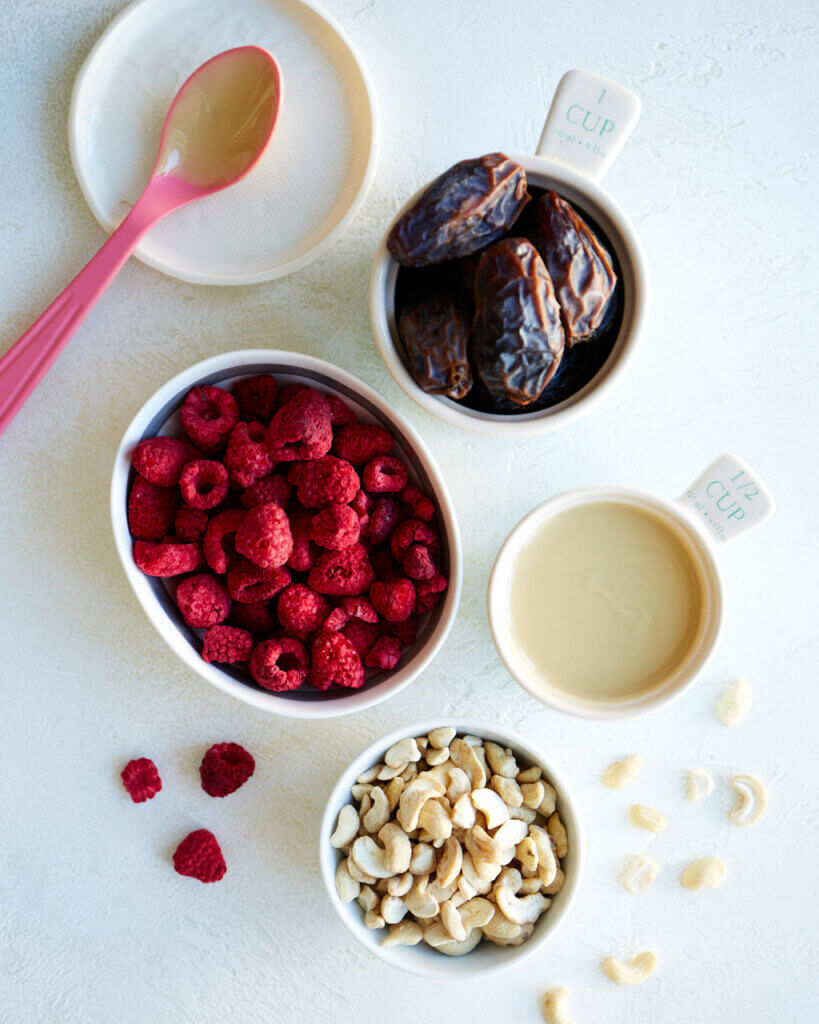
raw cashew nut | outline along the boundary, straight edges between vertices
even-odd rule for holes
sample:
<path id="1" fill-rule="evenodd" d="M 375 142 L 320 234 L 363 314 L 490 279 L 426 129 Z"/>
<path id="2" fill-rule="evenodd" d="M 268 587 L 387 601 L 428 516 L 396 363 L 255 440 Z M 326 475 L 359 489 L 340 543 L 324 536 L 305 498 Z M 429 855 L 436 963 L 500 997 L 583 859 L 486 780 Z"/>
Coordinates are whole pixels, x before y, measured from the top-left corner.
<path id="1" fill-rule="evenodd" d="M 361 890 L 361 884 L 351 876 L 347 859 L 339 862 L 335 875 L 335 882 L 336 890 L 340 898 L 343 903 L 349 903 L 358 898 Z"/>
<path id="2" fill-rule="evenodd" d="M 495 896 L 498 907 L 507 919 L 517 925 L 533 924 L 550 905 L 552 900 L 537 893 L 528 896 L 520 897 L 515 894 L 510 886 L 504 886 L 495 889 Z"/>
<path id="3" fill-rule="evenodd" d="M 756 777 L 749 775 L 737 775 L 731 781 L 737 797 L 735 807 L 730 811 L 728 816 L 730 821 L 737 826 L 743 827 L 758 823 L 766 813 L 768 804 L 767 792 L 763 783 Z"/>
<path id="4" fill-rule="evenodd" d="M 486 781 L 486 772 L 474 748 L 459 738 L 454 738 L 450 744 L 450 755 L 454 764 L 465 772 L 469 778 L 471 790 L 484 788 Z"/>
<path id="5" fill-rule="evenodd" d="M 532 783 L 541 779 L 542 773 L 542 769 L 538 766 L 533 766 L 529 768 L 521 771 L 517 774 L 517 782 L 521 785 L 525 783 Z"/>
<path id="6" fill-rule="evenodd" d="M 501 871 L 495 884 L 494 891 L 497 895 L 497 889 L 502 886 L 509 887 L 514 894 L 518 893 L 522 884 L 523 880 L 521 873 L 517 868 L 507 867 Z"/>
<path id="7" fill-rule="evenodd" d="M 692 891 L 698 891 L 717 888 L 724 880 L 726 869 L 724 862 L 717 858 L 703 858 L 689 863 L 682 872 L 681 883 L 684 887 Z"/>
<path id="8" fill-rule="evenodd" d="M 405 782 L 410 782 L 418 773 L 418 768 L 417 763 L 411 762 L 408 763 L 403 772 L 401 772 L 399 776 Z"/>
<path id="9" fill-rule="evenodd" d="M 351 788 L 351 794 L 356 801 L 361 802 L 366 794 L 372 789 L 372 783 L 356 783 Z"/>
<path id="10" fill-rule="evenodd" d="M 488 740 L 484 745 L 487 761 L 492 773 L 512 779 L 516 778 L 519 770 L 516 760 L 512 754 L 507 753 L 505 749 L 499 745 Z"/>
<path id="11" fill-rule="evenodd" d="M 397 819 L 406 832 L 412 832 L 418 825 L 419 814 L 426 801 L 434 797 L 444 795 L 445 789 L 442 782 L 428 773 L 414 779 L 406 785 L 400 797 L 398 810 L 396 815 Z"/>
<path id="12" fill-rule="evenodd" d="M 547 819 L 547 830 L 554 844 L 556 857 L 561 859 L 568 855 L 568 841 L 567 832 L 557 812 L 555 812 Z"/>
<path id="13" fill-rule="evenodd" d="M 386 851 L 377 845 L 371 836 L 361 836 L 353 843 L 350 855 L 351 860 L 365 873 L 376 879 L 389 877 L 396 873 L 389 868 L 385 862 Z"/>
<path id="14" fill-rule="evenodd" d="M 399 767 L 402 772 L 409 762 L 417 762 L 421 757 L 421 752 L 415 739 L 411 737 L 408 737 L 391 746 L 384 756 L 385 765 L 395 768 Z"/>
<path id="15" fill-rule="evenodd" d="M 533 809 L 523 806 L 516 807 L 510 806 L 509 809 L 509 815 L 511 819 L 520 820 L 530 824 L 536 820 L 537 812 Z"/>
<path id="16" fill-rule="evenodd" d="M 467 849 L 473 857 L 499 864 L 503 863 L 503 859 L 506 848 L 503 844 L 498 842 L 485 831 L 481 826 L 476 824 L 466 832 L 464 841 Z"/>
<path id="17" fill-rule="evenodd" d="M 525 896 L 540 891 L 541 887 L 540 879 L 539 879 L 536 874 L 532 877 L 524 877 L 517 895 Z"/>
<path id="18" fill-rule="evenodd" d="M 610 789 L 621 789 L 635 781 L 643 768 L 643 758 L 639 755 L 631 755 L 620 761 L 615 761 L 607 767 L 602 776 L 602 783 Z"/>
<path id="19" fill-rule="evenodd" d="M 386 947 L 401 945 L 415 945 L 423 939 L 424 934 L 422 928 L 417 922 L 409 920 L 405 920 L 391 928 L 388 934 L 382 941 L 381 946 Z"/>
<path id="20" fill-rule="evenodd" d="M 407 912 L 407 907 L 403 900 L 397 897 L 387 895 L 382 898 L 380 906 L 380 912 L 381 916 L 387 924 L 397 924 L 404 918 Z"/>
<path id="21" fill-rule="evenodd" d="M 439 903 L 432 895 L 427 892 L 428 876 L 423 876 L 416 879 L 412 887 L 404 898 L 404 902 L 410 912 L 417 918 L 434 918 L 439 912 Z"/>
<path id="22" fill-rule="evenodd" d="M 443 749 L 449 746 L 450 743 L 456 734 L 456 729 L 449 727 L 439 727 L 428 732 L 428 739 L 431 746 L 437 749 Z"/>
<path id="23" fill-rule="evenodd" d="M 479 897 L 474 897 L 462 903 L 458 909 L 464 926 L 467 932 L 472 928 L 483 928 L 493 917 L 496 907 L 487 899 Z"/>
<path id="24" fill-rule="evenodd" d="M 446 901 L 440 906 L 441 922 L 449 934 L 449 936 L 459 942 L 463 942 L 466 938 L 467 932 L 463 924 L 459 910 L 453 905 L 451 901 Z"/>
<path id="25" fill-rule="evenodd" d="M 472 803 L 469 793 L 465 793 L 456 800 L 453 806 L 451 817 L 452 824 L 460 828 L 469 829 L 475 824 L 476 816 L 474 805 Z"/>
<path id="26" fill-rule="evenodd" d="M 558 866 L 554 877 L 550 883 L 543 882 L 541 892 L 546 895 L 555 895 L 561 890 L 565 882 L 565 875 L 562 869 Z M 542 872 L 544 868 L 540 867 L 538 871 L 542 881 L 543 879 Z"/>
<path id="27" fill-rule="evenodd" d="M 479 878 L 483 880 L 493 882 L 500 874 L 502 869 L 502 865 L 473 855 L 472 860 L 473 869 Z"/>
<path id="28" fill-rule="evenodd" d="M 657 810 L 644 805 L 634 804 L 630 810 L 630 821 L 636 827 L 644 829 L 654 833 L 658 833 L 665 830 L 668 826 L 668 822 L 665 816 Z"/>
<path id="29" fill-rule="evenodd" d="M 725 687 L 720 697 L 715 704 L 715 710 L 718 717 L 724 725 L 731 727 L 739 723 L 747 714 L 751 707 L 752 695 L 750 684 L 744 679 L 739 679 Z"/>
<path id="30" fill-rule="evenodd" d="M 548 832 L 538 825 L 531 825 L 528 830 L 537 851 L 538 863 L 538 875 L 543 886 L 549 886 L 554 880 L 558 872 L 559 868 Z"/>
<path id="31" fill-rule="evenodd" d="M 380 762 L 360 774 L 355 781 L 359 784 L 366 784 L 374 782 L 378 776 L 379 771 L 384 767 Z"/>
<path id="32" fill-rule="evenodd" d="M 429 882 L 426 892 L 435 899 L 439 905 L 451 899 L 456 906 L 457 902 L 456 896 L 458 892 L 456 880 L 446 886 L 440 885 L 436 879 Z"/>
<path id="33" fill-rule="evenodd" d="M 358 836 L 359 824 L 359 816 L 353 804 L 346 804 L 341 809 L 338 816 L 336 828 L 330 838 L 330 844 L 335 848 L 340 849 L 352 842 Z"/>
<path id="34" fill-rule="evenodd" d="M 445 841 L 436 871 L 436 880 L 443 888 L 455 883 L 461 872 L 463 860 L 463 850 L 458 840 L 451 836 Z"/>
<path id="35" fill-rule="evenodd" d="M 485 937 L 494 943 L 500 945 L 509 945 L 517 943 L 523 937 L 523 930 L 521 926 L 514 923 L 506 918 L 499 907 L 494 910 L 493 917 L 483 926 L 482 931 Z"/>
<path id="36" fill-rule="evenodd" d="M 531 835 L 527 835 L 524 839 L 519 842 L 516 848 L 516 854 L 523 871 L 533 874 L 537 871 L 539 860 L 537 847 Z"/>
<path id="37" fill-rule="evenodd" d="M 390 807 L 386 793 L 379 787 L 373 787 L 369 795 L 372 802 L 371 806 L 361 819 L 364 829 L 369 833 L 377 833 L 388 821 L 390 817 Z"/>
<path id="38" fill-rule="evenodd" d="M 409 867 L 410 874 L 424 876 L 428 875 L 434 869 L 435 863 L 435 852 L 432 846 L 423 842 L 417 842 L 412 851 Z"/>
<path id="39" fill-rule="evenodd" d="M 380 929 L 385 927 L 385 919 L 375 910 L 370 910 L 365 913 L 364 918 L 364 923 L 367 928 L 375 930 Z"/>
<path id="40" fill-rule="evenodd" d="M 714 788 L 714 783 L 712 778 L 706 771 L 699 769 L 693 769 L 688 774 L 686 786 L 686 795 L 689 801 L 694 802 L 699 802 L 705 799 L 710 795 Z"/>
<path id="41" fill-rule="evenodd" d="M 625 889 L 632 893 L 641 893 L 646 891 L 652 884 L 660 870 L 660 863 L 649 856 L 639 855 L 629 859 L 624 866 L 620 875 L 620 882 Z"/>
<path id="42" fill-rule="evenodd" d="M 402 874 L 394 876 L 386 880 L 386 889 L 388 895 L 396 897 L 402 897 L 409 891 L 414 882 L 414 877 L 408 870 Z"/>
<path id="43" fill-rule="evenodd" d="M 405 786 L 404 780 L 399 776 L 389 781 L 385 789 L 391 815 L 395 811 L 399 802 L 400 796 Z"/>
<path id="44" fill-rule="evenodd" d="M 654 952 L 649 951 L 638 954 L 628 961 L 623 961 L 615 957 L 606 958 L 602 963 L 602 967 L 608 978 L 616 984 L 623 986 L 632 986 L 644 982 L 653 972 L 657 966 L 658 958 Z"/>
<path id="45" fill-rule="evenodd" d="M 434 840 L 446 840 L 452 834 L 452 822 L 443 804 L 438 799 L 431 799 L 423 805 L 419 814 L 418 821 L 419 826 L 427 831 Z"/>
<path id="46" fill-rule="evenodd" d="M 501 798 L 507 806 L 513 808 L 520 807 L 523 803 L 523 797 L 520 785 L 513 779 L 498 775 L 492 775 L 489 785 Z"/>
<path id="47" fill-rule="evenodd" d="M 461 942 L 451 939 L 442 923 L 437 921 L 424 932 L 424 941 L 445 955 L 456 956 L 464 955 L 472 951 L 481 940 L 482 932 L 477 929 L 468 934 L 465 940 Z"/>
<path id="48" fill-rule="evenodd" d="M 443 749 L 429 748 L 425 751 L 425 761 L 431 768 L 442 764 L 449 760 L 450 756 L 448 747 L 444 747 Z"/>
<path id="49" fill-rule="evenodd" d="M 523 803 L 528 807 L 535 809 L 539 808 L 546 794 L 545 786 L 543 782 L 539 780 L 532 783 L 525 783 L 520 787 L 523 797 Z"/>
<path id="50" fill-rule="evenodd" d="M 528 832 L 528 826 L 524 821 L 510 819 L 498 828 L 496 830 L 494 834 L 494 840 L 508 850 L 510 847 L 514 847 L 526 837 Z M 502 860 L 501 863 L 505 863 L 508 861 Z"/>
<path id="51" fill-rule="evenodd" d="M 396 766 L 385 765 L 381 767 L 376 778 L 380 781 L 389 781 L 396 777 L 401 775 L 405 770 L 409 768 L 409 762 L 404 762 L 403 764 Z"/>
<path id="52" fill-rule="evenodd" d="M 543 781 L 544 791 L 544 795 L 540 805 L 535 809 L 541 814 L 547 818 L 553 814 L 556 808 L 557 794 L 556 790 L 548 783 Z"/>
<path id="53" fill-rule="evenodd" d="M 487 828 L 492 829 L 502 825 L 509 820 L 509 812 L 507 807 L 500 795 L 492 789 L 486 788 L 473 790 L 471 796 L 473 807 L 485 815 Z"/>
<path id="54" fill-rule="evenodd" d="M 568 989 L 565 985 L 545 991 L 541 999 L 541 1011 L 546 1024 L 575 1024 L 568 1012 Z"/>
<path id="55" fill-rule="evenodd" d="M 459 890 L 470 896 L 485 895 L 491 891 L 493 879 L 483 877 L 478 871 L 471 854 L 467 852 L 463 856 L 462 875 L 459 881 Z"/>
<path id="56" fill-rule="evenodd" d="M 401 827 L 397 822 L 389 821 L 378 831 L 378 838 L 384 845 L 384 865 L 393 874 L 401 875 L 408 871 L 412 853 L 412 845 L 408 837 Z"/>
<path id="57" fill-rule="evenodd" d="M 357 900 L 361 908 L 366 911 L 371 911 L 375 909 L 379 902 L 376 892 L 370 886 L 364 885 L 361 890 Z"/>
<path id="58" fill-rule="evenodd" d="M 469 776 L 460 768 L 453 765 L 448 771 L 447 778 L 447 789 L 446 794 L 451 803 L 455 803 L 460 797 L 471 793 L 471 786 Z"/>

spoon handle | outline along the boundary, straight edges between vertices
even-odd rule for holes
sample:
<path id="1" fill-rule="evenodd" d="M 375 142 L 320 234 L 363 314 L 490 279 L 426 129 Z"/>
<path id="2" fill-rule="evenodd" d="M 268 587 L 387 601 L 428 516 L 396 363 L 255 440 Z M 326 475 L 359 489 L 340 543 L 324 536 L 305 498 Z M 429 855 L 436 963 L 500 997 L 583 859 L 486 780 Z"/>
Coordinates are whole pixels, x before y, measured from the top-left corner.
<path id="1" fill-rule="evenodd" d="M 151 202 L 143 203 L 140 198 L 121 224 L 74 279 L 0 360 L 0 435 L 2 433 L 44 376 L 59 353 L 96 302 L 99 297 L 127 259 L 141 237 L 158 218 Z"/>

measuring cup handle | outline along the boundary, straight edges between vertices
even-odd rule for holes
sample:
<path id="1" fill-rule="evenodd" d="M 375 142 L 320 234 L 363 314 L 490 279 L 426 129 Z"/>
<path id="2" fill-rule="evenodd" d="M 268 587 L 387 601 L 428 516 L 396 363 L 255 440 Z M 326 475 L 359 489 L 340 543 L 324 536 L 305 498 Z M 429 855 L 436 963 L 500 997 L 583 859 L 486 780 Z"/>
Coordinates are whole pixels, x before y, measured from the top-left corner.
<path id="1" fill-rule="evenodd" d="M 689 516 L 696 519 L 717 542 L 730 541 L 742 533 L 755 528 L 767 520 L 775 510 L 775 502 L 773 496 L 751 467 L 737 456 L 732 454 L 724 454 L 709 466 L 678 500 Z"/>
<path id="2" fill-rule="evenodd" d="M 584 70 L 574 69 L 565 73 L 558 84 L 537 149 L 538 155 L 563 162 L 595 181 L 600 181 L 622 148 L 637 122 L 641 108 L 640 100 L 631 90 L 601 76 Z"/>

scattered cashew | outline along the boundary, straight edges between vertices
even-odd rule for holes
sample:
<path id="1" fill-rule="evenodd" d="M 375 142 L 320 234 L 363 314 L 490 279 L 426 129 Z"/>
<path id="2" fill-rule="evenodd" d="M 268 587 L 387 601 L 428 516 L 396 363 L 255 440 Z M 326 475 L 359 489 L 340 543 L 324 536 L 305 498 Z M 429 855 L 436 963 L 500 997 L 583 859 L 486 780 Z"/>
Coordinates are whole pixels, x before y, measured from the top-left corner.
<path id="1" fill-rule="evenodd" d="M 408 871 L 412 854 L 412 845 L 407 835 L 397 822 L 389 821 L 378 831 L 378 838 L 384 845 L 384 865 L 393 874 L 401 875 Z"/>
<path id="2" fill-rule="evenodd" d="M 482 788 L 473 790 L 471 797 L 474 808 L 484 814 L 487 828 L 493 829 L 503 824 L 509 820 L 509 812 L 507 807 L 500 795 L 492 789 Z"/>
<path id="3" fill-rule="evenodd" d="M 388 821 L 391 813 L 387 796 L 383 789 L 374 786 L 369 795 L 372 802 L 371 807 L 361 818 L 361 822 L 365 830 L 370 833 L 377 833 Z"/>
<path id="4" fill-rule="evenodd" d="M 546 1024 L 575 1024 L 568 1012 L 568 988 L 564 985 L 547 990 L 543 995 L 540 1004 L 541 1011 Z"/>
<path id="5" fill-rule="evenodd" d="M 556 857 L 561 859 L 568 854 L 568 841 L 567 832 L 557 812 L 555 812 L 547 819 L 547 830 L 554 844 Z"/>
<path id="6" fill-rule="evenodd" d="M 660 870 L 660 863 L 653 858 L 643 855 L 639 855 L 629 859 L 624 866 L 620 874 L 620 882 L 625 889 L 632 893 L 641 893 L 646 891 L 652 884 Z"/>
<path id="7" fill-rule="evenodd" d="M 635 781 L 643 768 L 643 758 L 639 755 L 631 755 L 620 761 L 615 761 L 607 767 L 602 776 L 602 783 L 610 789 L 621 789 Z"/>
<path id="8" fill-rule="evenodd" d="M 729 727 L 736 725 L 746 716 L 751 707 L 752 695 L 750 684 L 744 679 L 739 679 L 725 687 L 720 697 L 715 704 L 715 712 L 722 723 Z"/>
<path id="9" fill-rule="evenodd" d="M 665 830 L 668 826 L 668 821 L 664 815 L 659 811 L 653 808 L 638 804 L 636 804 L 631 807 L 629 814 L 631 823 L 636 827 L 644 829 L 654 833 L 658 833 Z"/>
<path id="10" fill-rule="evenodd" d="M 364 872 L 374 878 L 386 878 L 396 873 L 385 864 L 385 850 L 378 846 L 370 836 L 361 836 L 353 843 L 350 855 L 351 860 Z"/>
<path id="11" fill-rule="evenodd" d="M 330 845 L 338 849 L 348 845 L 357 837 L 359 828 L 359 816 L 354 806 L 348 803 L 342 807 L 338 816 L 336 828 L 330 838 Z"/>
<path id="12" fill-rule="evenodd" d="M 483 788 L 486 783 L 486 772 L 474 748 L 458 737 L 450 742 L 450 755 L 454 764 L 465 772 L 469 778 L 472 790 Z"/>
<path id="13" fill-rule="evenodd" d="M 609 957 L 604 960 L 601 965 L 608 978 L 616 984 L 623 986 L 632 986 L 644 982 L 653 972 L 657 966 L 658 958 L 654 952 L 649 951 L 638 954 L 626 962 L 614 957 Z"/>
<path id="14" fill-rule="evenodd" d="M 498 907 L 507 919 L 518 925 L 533 924 L 548 907 L 552 901 L 538 893 L 522 897 L 517 896 L 510 886 L 502 886 L 494 890 Z"/>
<path id="15" fill-rule="evenodd" d="M 456 736 L 456 729 L 449 727 L 439 727 L 428 732 L 428 739 L 431 746 L 437 749 L 443 749 L 449 746 L 450 742 Z"/>
<path id="16" fill-rule="evenodd" d="M 730 821 L 737 826 L 743 827 L 758 823 L 766 813 L 768 804 L 767 792 L 763 783 L 756 777 L 749 775 L 739 775 L 730 780 L 737 797 L 735 807 L 730 811 L 728 816 Z"/>
<path id="17" fill-rule="evenodd" d="M 689 863 L 684 869 L 681 876 L 681 884 L 691 891 L 698 891 L 717 888 L 724 880 L 726 869 L 724 862 L 717 858 L 703 858 Z"/>
<path id="18" fill-rule="evenodd" d="M 335 875 L 335 882 L 336 890 L 342 902 L 347 903 L 351 902 L 359 896 L 361 889 L 361 885 L 358 881 L 354 879 L 350 873 L 348 860 L 346 859 L 339 862 Z"/>
<path id="19" fill-rule="evenodd" d="M 523 797 L 520 785 L 513 779 L 498 775 L 492 775 L 489 785 L 501 798 L 508 807 L 513 808 L 520 807 L 523 803 Z"/>
<path id="20" fill-rule="evenodd" d="M 421 752 L 415 739 L 411 737 L 408 737 L 391 746 L 384 755 L 384 760 L 386 765 L 394 768 L 400 768 L 402 772 L 409 762 L 417 762 L 421 757 Z"/>
<path id="21" fill-rule="evenodd" d="M 417 922 L 410 920 L 405 920 L 391 928 L 388 934 L 382 941 L 381 946 L 386 947 L 401 945 L 415 945 L 423 939 L 424 934 L 422 928 Z"/>
<path id="22" fill-rule="evenodd" d="M 712 778 L 706 771 L 699 769 L 693 769 L 688 774 L 686 786 L 686 795 L 689 801 L 694 802 L 699 802 L 705 799 L 710 795 L 714 788 L 714 783 Z"/>

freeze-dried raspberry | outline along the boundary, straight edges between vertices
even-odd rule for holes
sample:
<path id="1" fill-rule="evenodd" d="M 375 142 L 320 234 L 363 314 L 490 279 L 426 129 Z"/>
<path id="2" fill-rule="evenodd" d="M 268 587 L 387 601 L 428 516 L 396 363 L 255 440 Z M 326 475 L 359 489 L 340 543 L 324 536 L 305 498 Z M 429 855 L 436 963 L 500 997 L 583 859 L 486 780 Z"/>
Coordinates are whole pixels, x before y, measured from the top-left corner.
<path id="1" fill-rule="evenodd" d="M 224 797 L 236 791 L 255 773 L 255 761 L 252 755 L 240 745 L 235 743 L 219 743 L 210 747 L 204 755 L 199 769 L 202 788 L 211 797 Z"/>
<path id="2" fill-rule="evenodd" d="M 277 503 L 271 502 L 256 506 L 248 510 L 236 534 L 235 545 L 238 552 L 243 554 L 255 564 L 265 568 L 271 568 L 285 564 L 290 557 L 293 547 L 293 540 L 288 518 L 284 510 Z"/>
<path id="3" fill-rule="evenodd" d="M 253 639 L 250 633 L 240 628 L 220 624 L 210 628 L 205 632 L 202 657 L 205 662 L 211 662 L 230 663 L 248 661 L 253 644 Z"/>
<path id="4" fill-rule="evenodd" d="M 383 581 L 391 578 L 396 575 L 396 564 L 388 547 L 377 547 L 370 555 L 370 559 L 375 578 Z"/>
<path id="5" fill-rule="evenodd" d="M 152 483 L 162 487 L 175 487 L 178 483 L 181 472 L 185 464 L 197 456 L 192 448 L 184 442 L 170 437 L 159 436 L 146 439 L 138 443 L 132 454 L 132 464 L 138 474 Z"/>
<path id="6" fill-rule="evenodd" d="M 210 568 L 219 574 L 225 574 L 230 566 L 236 561 L 237 557 L 235 547 L 235 534 L 245 517 L 246 513 L 243 509 L 229 509 L 218 513 L 210 519 L 204 536 L 203 547 L 204 556 Z"/>
<path id="7" fill-rule="evenodd" d="M 440 601 L 447 586 L 447 578 L 441 574 L 436 574 L 432 579 L 418 583 L 416 591 L 415 615 L 421 615 L 433 609 Z"/>
<path id="8" fill-rule="evenodd" d="M 406 576 L 412 580 L 419 581 L 431 579 L 437 572 L 436 564 L 427 546 L 419 544 L 412 544 L 404 554 L 401 564 Z"/>
<path id="9" fill-rule="evenodd" d="M 234 427 L 229 437 L 224 457 L 224 464 L 229 472 L 231 481 L 239 487 L 246 488 L 272 471 L 273 463 L 264 441 L 266 430 L 263 424 L 256 422 L 247 423 L 242 421 Z"/>
<path id="10" fill-rule="evenodd" d="M 279 639 L 268 639 L 256 645 L 250 658 L 249 667 L 251 674 L 256 682 L 265 689 L 277 692 L 282 692 L 296 689 L 303 684 L 307 677 L 309 668 L 309 657 L 303 644 L 298 640 L 291 637 L 283 637 Z"/>
<path id="11" fill-rule="evenodd" d="M 278 622 L 270 606 L 265 602 L 255 602 L 246 604 L 236 602 L 232 607 L 228 620 L 230 624 L 257 633 L 267 633 L 277 627 Z"/>
<path id="12" fill-rule="evenodd" d="M 401 659 L 402 646 L 399 640 L 390 636 L 382 635 L 375 642 L 365 656 L 364 662 L 367 667 L 382 670 L 393 670 Z"/>
<path id="13" fill-rule="evenodd" d="M 179 500 L 175 490 L 155 485 L 140 476 L 136 476 L 130 490 L 127 508 L 128 525 L 132 536 L 141 540 L 157 540 L 168 533 L 173 523 L 175 513 Z"/>
<path id="14" fill-rule="evenodd" d="M 436 531 L 426 523 L 413 519 L 409 519 L 402 522 L 396 529 L 390 539 L 390 543 L 392 554 L 398 561 L 402 560 L 405 553 L 412 544 L 422 544 L 435 551 L 438 545 L 438 539 Z"/>
<path id="15" fill-rule="evenodd" d="M 379 637 L 379 629 L 376 624 L 352 618 L 343 628 L 341 632 L 355 648 L 361 658 L 364 659 Z"/>
<path id="16" fill-rule="evenodd" d="M 333 684 L 356 689 L 364 684 L 364 669 L 360 656 L 352 643 L 340 633 L 329 630 L 323 630 L 313 643 L 311 650 L 311 664 L 308 682 L 318 690 L 326 690 Z"/>
<path id="17" fill-rule="evenodd" d="M 293 550 L 287 564 L 290 569 L 297 572 L 307 572 L 317 560 L 320 550 L 310 539 L 310 532 L 311 516 L 306 513 L 294 513 L 291 517 L 290 522 L 293 539 Z"/>
<path id="18" fill-rule="evenodd" d="M 269 569 L 264 569 L 245 559 L 243 559 L 229 568 L 227 575 L 227 585 L 228 591 L 233 600 L 243 603 L 256 603 L 270 600 L 283 590 L 291 581 L 290 571 L 283 567 L 276 567 Z"/>
<path id="19" fill-rule="evenodd" d="M 280 389 L 279 396 L 279 407 L 281 408 L 288 404 L 298 393 L 306 389 L 306 385 L 299 383 L 292 383 L 286 385 Z"/>
<path id="20" fill-rule="evenodd" d="M 199 567 L 201 560 L 200 545 L 193 543 L 159 542 L 155 543 L 137 540 L 134 545 L 134 562 L 145 575 L 161 577 L 170 577 L 192 572 Z"/>
<path id="21" fill-rule="evenodd" d="M 174 520 L 174 532 L 178 540 L 194 542 L 201 541 L 204 537 L 208 522 L 208 514 L 203 510 L 195 509 L 183 503 L 176 513 Z"/>
<path id="22" fill-rule="evenodd" d="M 276 461 L 289 461 L 317 459 L 329 452 L 333 439 L 330 408 L 325 396 L 309 388 L 303 388 L 272 417 L 267 436 L 267 442 L 270 453 Z"/>
<path id="23" fill-rule="evenodd" d="M 227 495 L 229 484 L 228 471 L 222 463 L 214 460 L 197 460 L 188 463 L 182 471 L 180 478 L 180 490 L 184 501 L 191 507 L 202 510 L 210 510 L 222 503 Z"/>
<path id="24" fill-rule="evenodd" d="M 350 620 L 357 619 L 370 624 L 378 624 L 378 614 L 370 602 L 362 596 L 344 597 L 339 604 L 330 614 L 324 622 L 324 628 L 340 631 Z"/>
<path id="25" fill-rule="evenodd" d="M 279 598 L 277 609 L 279 621 L 286 634 L 303 640 L 319 630 L 327 617 L 329 610 L 328 602 L 319 594 L 303 583 L 294 583 L 284 589 Z"/>
<path id="26" fill-rule="evenodd" d="M 360 487 L 360 481 L 358 475 L 349 463 L 333 456 L 325 456 L 318 459 L 292 466 L 288 474 L 288 481 L 297 486 L 297 498 L 304 508 L 319 508 L 331 503 L 346 504 L 354 498 Z"/>
<path id="27" fill-rule="evenodd" d="M 416 642 L 418 626 L 416 617 L 413 615 L 398 623 L 391 623 L 383 620 L 379 625 L 380 631 L 383 635 L 395 638 L 404 646 L 410 646 Z"/>
<path id="28" fill-rule="evenodd" d="M 335 631 L 341 631 L 344 626 L 350 621 L 350 615 L 340 605 L 332 610 L 323 623 L 323 628 L 329 629 Z"/>
<path id="29" fill-rule="evenodd" d="M 316 592 L 332 596 L 358 595 L 367 592 L 374 579 L 374 575 L 365 548 L 358 543 L 340 551 L 326 551 L 321 554 L 308 574 L 308 585 Z"/>
<path id="30" fill-rule="evenodd" d="M 349 505 L 339 504 L 330 504 L 313 516 L 311 523 L 311 537 L 314 542 L 325 549 L 338 550 L 348 547 L 359 540 L 360 530 L 359 519 L 356 513 Z"/>
<path id="31" fill-rule="evenodd" d="M 274 377 L 266 374 L 240 379 L 233 386 L 233 393 L 237 401 L 242 416 L 248 419 L 252 419 L 268 421 L 271 417 L 275 408 L 278 394 L 278 384 Z"/>
<path id="32" fill-rule="evenodd" d="M 401 578 L 387 581 L 377 581 L 372 584 L 369 593 L 370 600 L 378 613 L 389 622 L 401 622 L 412 614 L 415 603 L 416 595 L 415 587 L 409 579 Z"/>
<path id="33" fill-rule="evenodd" d="M 186 397 L 181 408 L 180 415 L 183 428 L 193 443 L 209 454 L 221 448 L 239 418 L 238 407 L 235 398 L 226 391 L 216 386 L 206 385 L 193 388 Z"/>
<path id="34" fill-rule="evenodd" d="M 378 493 L 382 492 L 395 493 L 402 491 L 407 484 L 408 472 L 404 463 L 398 458 L 387 455 L 383 455 L 372 459 L 365 465 L 362 474 L 362 485 L 365 490 L 372 493 Z"/>
<path id="35" fill-rule="evenodd" d="M 377 456 L 386 455 L 393 449 L 393 438 L 389 431 L 382 427 L 374 424 L 363 424 L 355 423 L 343 427 L 339 430 L 335 438 L 334 445 L 337 455 L 355 465 L 360 465 Z"/>
<path id="36" fill-rule="evenodd" d="M 226 864 L 220 846 L 213 833 L 205 829 L 199 829 L 186 836 L 178 846 L 173 856 L 174 869 L 181 875 L 194 878 L 204 883 L 211 883 L 220 880 L 226 872 Z"/>
<path id="37" fill-rule="evenodd" d="M 185 623 L 193 628 L 208 628 L 224 621 L 230 611 L 231 601 L 225 586 L 210 573 L 199 573 L 182 581 L 177 588 L 176 601 Z"/>
<path id="38" fill-rule="evenodd" d="M 367 528 L 367 536 L 375 544 L 383 543 L 390 537 L 402 519 L 402 514 L 398 501 L 391 497 L 382 497 L 375 502 Z"/>
<path id="39" fill-rule="evenodd" d="M 121 772 L 121 777 L 125 788 L 134 803 L 140 803 L 153 798 L 162 788 L 162 782 L 154 762 L 147 758 L 140 758 L 129 761 Z"/>
<path id="40" fill-rule="evenodd" d="M 338 396 L 332 393 L 327 393 L 325 396 L 330 407 L 331 421 L 333 428 L 339 428 L 348 424 L 352 424 L 356 422 L 356 416 L 352 409 Z"/>
<path id="41" fill-rule="evenodd" d="M 435 505 L 431 499 L 415 486 L 410 484 L 401 493 L 401 500 L 408 509 L 411 517 L 424 522 L 429 522 L 434 518 L 436 509 Z"/>
<path id="42" fill-rule="evenodd" d="M 350 507 L 355 511 L 358 517 L 360 530 L 363 530 L 368 524 L 375 504 L 374 499 L 360 488 L 350 503 Z"/>
<path id="43" fill-rule="evenodd" d="M 257 481 L 243 491 L 240 500 L 242 505 L 246 508 L 250 508 L 260 504 L 273 502 L 285 509 L 290 499 L 292 489 L 285 476 L 278 473 L 274 473 Z"/>

